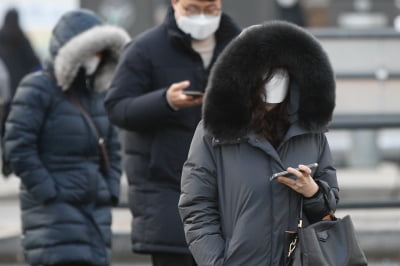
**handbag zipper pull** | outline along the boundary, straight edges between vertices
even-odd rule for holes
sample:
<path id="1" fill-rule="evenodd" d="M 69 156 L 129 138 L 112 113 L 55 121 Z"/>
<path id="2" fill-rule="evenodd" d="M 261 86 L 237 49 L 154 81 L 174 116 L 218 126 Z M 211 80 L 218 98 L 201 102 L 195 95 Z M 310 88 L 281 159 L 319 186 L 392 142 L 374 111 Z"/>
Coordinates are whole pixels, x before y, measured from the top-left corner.
<path id="1" fill-rule="evenodd" d="M 298 228 L 302 228 L 303 221 L 301 218 L 298 222 L 298 226 L 297 224 Z"/>

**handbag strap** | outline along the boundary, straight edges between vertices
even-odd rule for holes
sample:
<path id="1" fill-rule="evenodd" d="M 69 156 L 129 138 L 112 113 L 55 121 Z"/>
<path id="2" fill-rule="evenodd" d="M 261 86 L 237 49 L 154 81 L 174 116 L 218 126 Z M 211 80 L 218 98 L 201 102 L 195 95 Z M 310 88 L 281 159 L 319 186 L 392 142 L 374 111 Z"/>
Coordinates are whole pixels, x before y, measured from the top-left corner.
<path id="1" fill-rule="evenodd" d="M 303 204 L 304 200 L 302 195 L 300 195 L 300 209 L 298 221 L 297 225 L 298 229 L 303 227 Z"/>
<path id="2" fill-rule="evenodd" d="M 300 210 L 299 214 L 298 223 L 297 225 L 298 229 L 303 227 L 303 208 L 304 198 L 301 194 L 300 196 Z M 328 214 L 321 219 L 322 220 L 333 220 L 337 219 L 335 217 L 334 211 L 331 209 L 330 209 Z M 327 201 L 329 201 L 328 200 L 325 195 L 325 193 L 327 192 L 323 191 L 320 193 L 324 193 L 324 200 L 326 205 L 327 203 L 328 209 L 330 206 Z"/>
<path id="3" fill-rule="evenodd" d="M 94 134 L 96 136 L 98 145 L 99 145 L 100 150 L 102 159 L 102 167 L 106 173 L 110 168 L 110 164 L 106 146 L 105 141 L 103 137 L 101 137 L 100 133 L 91 117 L 84 108 L 76 97 L 71 93 L 67 94 L 72 103 L 76 106 L 84 118 Z"/>
<path id="4" fill-rule="evenodd" d="M 300 199 L 299 204 L 300 202 L 299 211 L 300 209 L 299 213 L 297 227 L 298 231 L 296 232 L 298 233 L 303 226 L 303 207 L 304 199 L 303 195 L 300 195 Z M 296 235 L 293 239 L 289 244 L 289 247 L 287 253 L 287 258 L 291 258 L 298 244 L 298 240 L 299 238 L 298 234 L 296 234 Z M 334 219 L 333 212 L 334 211 L 330 210 L 330 213 L 326 216 L 321 219 L 323 220 L 332 220 Z M 326 199 L 324 196 L 324 201 L 326 201 Z"/>

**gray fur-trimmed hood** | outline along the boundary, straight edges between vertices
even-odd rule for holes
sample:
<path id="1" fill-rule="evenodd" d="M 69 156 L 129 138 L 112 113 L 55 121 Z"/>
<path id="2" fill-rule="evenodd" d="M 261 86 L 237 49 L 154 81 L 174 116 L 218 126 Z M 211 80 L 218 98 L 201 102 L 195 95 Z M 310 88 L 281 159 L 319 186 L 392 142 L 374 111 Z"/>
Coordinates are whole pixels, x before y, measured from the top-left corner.
<path id="1" fill-rule="evenodd" d="M 96 72 L 93 85 L 96 91 L 100 92 L 107 89 L 115 70 L 120 55 L 124 47 L 130 40 L 129 34 L 123 29 L 117 26 L 103 24 L 102 20 L 92 11 L 84 9 L 69 11 L 62 16 L 53 30 L 50 43 L 50 52 L 53 59 L 51 64 L 58 84 L 64 91 L 68 89 L 76 77 L 81 66 L 86 59 L 98 52 L 107 51 L 107 55 Z"/>
<path id="2" fill-rule="evenodd" d="M 103 25 L 99 26 L 96 26 L 74 37 L 65 44 L 58 52 L 54 60 L 54 70 L 58 85 L 67 90 L 72 83 L 76 76 L 85 59 L 97 52 L 107 50 L 109 54 L 106 62 L 104 62 L 96 73 L 94 84 L 94 88 L 99 92 L 106 90 L 109 86 L 116 67 L 118 62 L 118 59 L 126 43 L 130 41 L 130 38 L 126 31 L 116 26 L 110 25 Z"/>
<path id="3" fill-rule="evenodd" d="M 220 138 L 233 138 L 242 136 L 249 132 L 253 112 L 252 96 L 256 93 L 260 93 L 260 88 L 266 73 L 270 73 L 277 68 L 284 68 L 288 71 L 290 78 L 289 92 L 290 98 L 289 109 L 296 114 L 297 120 L 304 129 L 316 132 L 324 129 L 331 119 L 335 104 L 335 77 L 327 55 L 319 43 L 312 35 L 301 28 L 291 23 L 280 21 L 274 21 L 252 26 L 246 29 L 227 46 L 216 62 L 211 73 L 205 96 L 203 107 L 204 127 L 214 136 Z"/>

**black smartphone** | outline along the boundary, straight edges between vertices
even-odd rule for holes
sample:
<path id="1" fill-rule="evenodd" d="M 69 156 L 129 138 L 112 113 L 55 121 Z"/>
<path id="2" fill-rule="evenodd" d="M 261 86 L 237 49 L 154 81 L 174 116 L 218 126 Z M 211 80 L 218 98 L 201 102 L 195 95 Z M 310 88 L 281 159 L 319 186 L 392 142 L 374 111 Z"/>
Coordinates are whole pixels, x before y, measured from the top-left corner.
<path id="1" fill-rule="evenodd" d="M 204 95 L 204 93 L 200 91 L 184 90 L 183 89 L 182 93 L 188 95 L 192 96 L 192 97 L 196 98 L 200 97 Z"/>
<path id="2" fill-rule="evenodd" d="M 270 181 L 271 181 L 279 176 L 287 176 L 292 175 L 286 171 L 282 171 L 282 172 L 275 173 L 270 177 Z M 316 168 L 318 165 L 318 163 L 313 163 L 311 164 L 305 165 L 311 169 Z M 294 168 L 299 171 L 301 170 L 298 168 Z"/>

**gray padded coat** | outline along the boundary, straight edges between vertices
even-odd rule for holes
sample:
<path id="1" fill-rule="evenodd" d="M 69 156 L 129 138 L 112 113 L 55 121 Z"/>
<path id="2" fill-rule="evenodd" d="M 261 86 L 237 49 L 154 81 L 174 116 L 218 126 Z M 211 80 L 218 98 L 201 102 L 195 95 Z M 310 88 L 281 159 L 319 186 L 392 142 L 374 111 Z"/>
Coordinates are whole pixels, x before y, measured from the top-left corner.
<path id="1" fill-rule="evenodd" d="M 320 219 L 336 207 L 339 189 L 328 143 L 324 133 L 333 112 L 335 83 L 333 73 L 327 57 L 315 39 L 303 30 L 291 24 L 280 22 L 274 22 L 252 27 L 246 30 L 228 46 L 215 65 L 207 88 L 203 110 L 204 119 L 198 126 L 192 141 L 188 157 L 183 169 L 179 207 L 184 226 L 187 241 L 198 265 L 282 265 L 285 230 L 296 230 L 297 215 L 299 211 L 300 194 L 275 180 L 270 182 L 269 178 L 273 173 L 283 171 L 288 167 L 317 162 L 319 166 L 311 174 L 318 184 L 326 189 L 311 198 L 304 199 L 304 210 L 309 221 L 315 221 Z M 276 148 L 264 138 L 257 135 L 251 130 L 250 124 L 252 112 L 251 95 L 257 91 L 263 75 L 277 67 L 285 67 L 290 74 L 289 101 L 289 120 L 291 124 L 283 140 Z"/>

